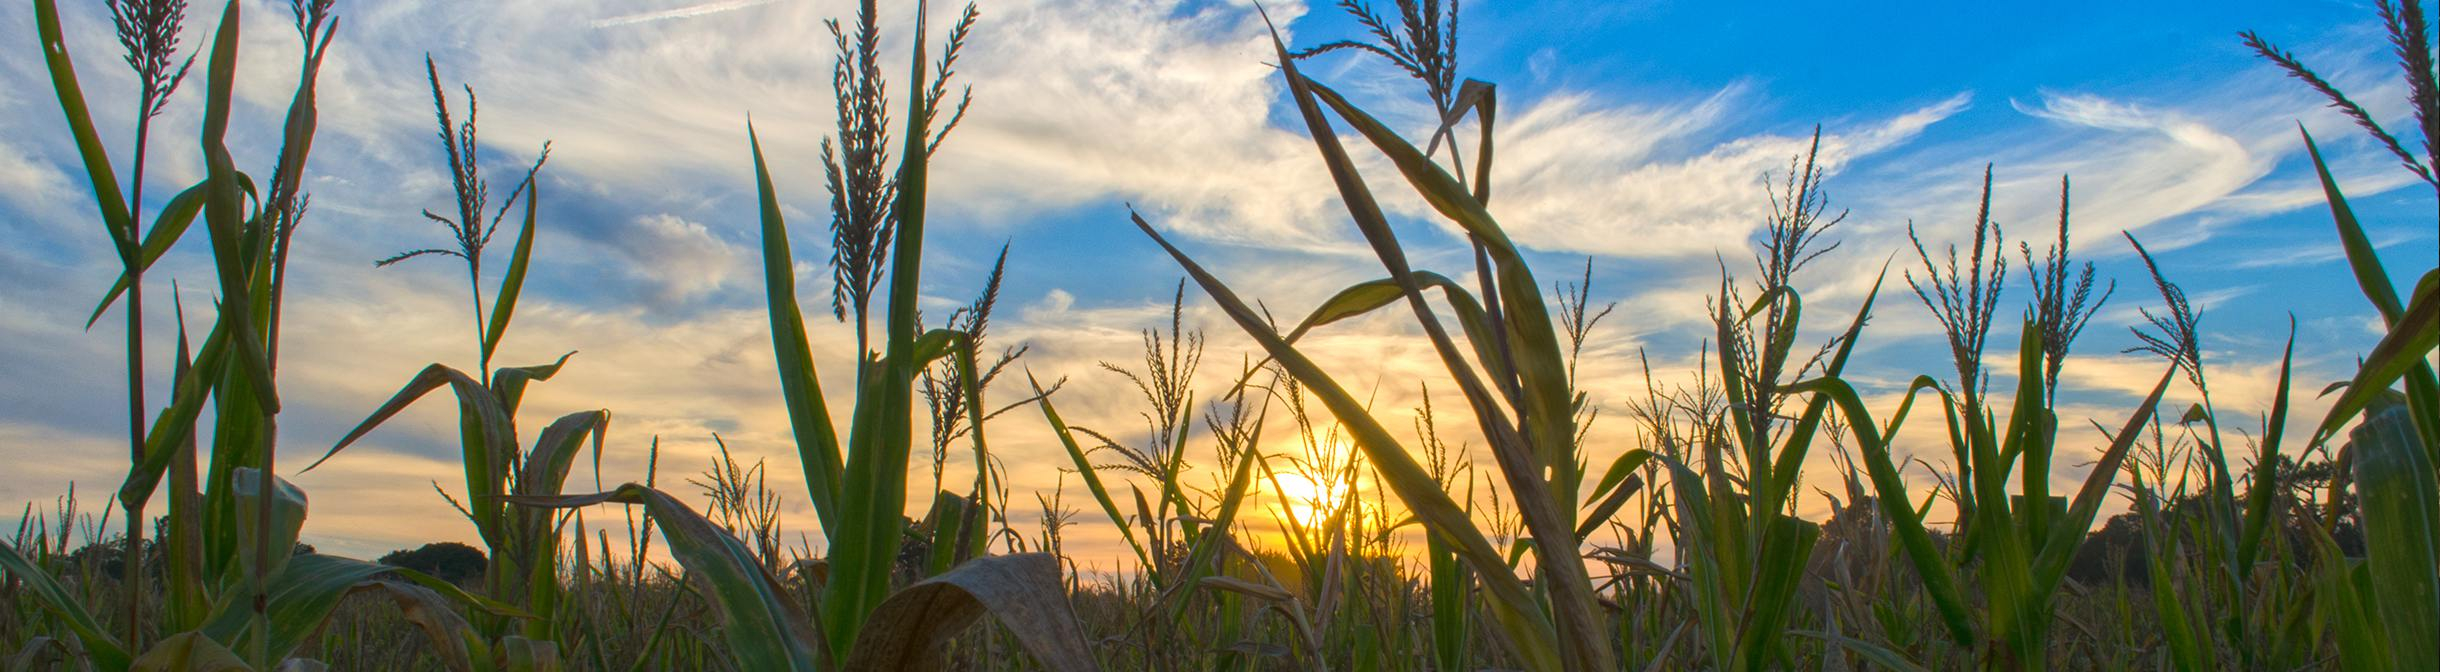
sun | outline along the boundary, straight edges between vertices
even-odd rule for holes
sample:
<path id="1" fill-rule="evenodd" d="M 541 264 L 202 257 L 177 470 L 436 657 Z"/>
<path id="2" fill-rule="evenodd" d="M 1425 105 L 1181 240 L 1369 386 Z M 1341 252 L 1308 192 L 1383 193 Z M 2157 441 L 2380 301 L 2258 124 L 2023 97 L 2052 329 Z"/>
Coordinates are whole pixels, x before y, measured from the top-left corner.
<path id="1" fill-rule="evenodd" d="M 1337 488 L 1327 487 L 1317 479 L 1301 471 L 1291 470 L 1277 474 L 1278 497 L 1281 511 L 1298 525 L 1310 529 L 1321 523 L 1334 511 L 1339 508 L 1344 496 L 1343 486 Z"/>

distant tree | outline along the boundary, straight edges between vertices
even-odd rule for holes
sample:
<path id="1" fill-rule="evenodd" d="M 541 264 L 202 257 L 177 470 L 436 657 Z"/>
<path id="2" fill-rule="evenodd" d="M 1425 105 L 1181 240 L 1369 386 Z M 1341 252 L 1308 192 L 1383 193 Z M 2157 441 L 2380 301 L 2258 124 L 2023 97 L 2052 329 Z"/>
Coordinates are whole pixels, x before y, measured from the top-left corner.
<path id="1" fill-rule="evenodd" d="M 2130 586 L 2149 586 L 2148 543 L 2139 513 L 2130 511 L 2113 517 L 2086 537 L 2071 561 L 2069 577 L 2086 585 L 2101 585 L 2120 578 Z M 2297 556 L 2310 553 L 2310 538 L 2300 525 L 2315 525 L 2324 506 L 2318 496 L 2327 488 L 2335 470 L 2327 460 L 2297 464 L 2281 455 L 2280 472 L 2287 502 L 2276 505 L 2313 514 L 2313 520 L 2284 519 L 2280 532 L 2290 562 L 2305 562 Z M 2337 504 L 2342 515 L 2329 533 L 2341 553 L 2350 557 L 2364 557 L 2364 537 L 2358 521 L 2350 514 L 2355 507 L 2352 492 L 2342 492 Z M 2199 494 L 2169 500 L 2160 513 L 2167 524 L 2203 515 Z"/>
<path id="2" fill-rule="evenodd" d="M 2130 585 L 2148 586 L 2148 567 L 2143 554 L 2146 546 L 2139 514 L 2129 512 L 2111 517 L 2104 525 L 2090 534 L 2078 548 L 2069 568 L 2069 577 L 2087 586 L 2103 585 L 2115 579 L 2122 579 Z"/>
<path id="3" fill-rule="evenodd" d="M 381 557 L 378 563 L 417 571 L 453 583 L 466 583 L 483 577 L 486 565 L 486 555 L 480 550 L 458 542 L 434 542 L 413 550 L 398 550 Z"/>

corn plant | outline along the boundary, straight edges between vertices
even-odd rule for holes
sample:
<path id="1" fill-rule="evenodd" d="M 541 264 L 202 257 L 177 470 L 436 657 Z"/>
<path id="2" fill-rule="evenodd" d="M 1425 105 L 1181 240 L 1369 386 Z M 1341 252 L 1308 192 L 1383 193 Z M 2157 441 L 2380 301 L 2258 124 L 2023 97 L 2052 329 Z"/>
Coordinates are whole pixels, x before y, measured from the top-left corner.
<path id="1" fill-rule="evenodd" d="M 2335 630 L 2342 667 L 2352 670 L 2423 669 L 2440 663 L 2440 559 L 2440 455 L 2440 383 L 2428 358 L 2440 340 L 2440 268 L 2426 269 L 2404 300 L 2309 134 L 2301 128 L 2352 274 L 2389 331 L 2367 356 L 2312 435 L 2316 446 L 2338 435 L 2357 415 L 2365 418 L 2338 453 L 2337 463 L 2352 466 L 2369 556 L 2359 561 L 2342 555 L 2329 537 L 2340 513 L 2333 507 L 2322 526 L 2310 526 L 2320 570 L 2316 584 L 2326 596 L 2317 602 L 2324 622 Z M 2405 170 L 2440 192 L 2432 167 L 2439 163 L 2440 79 L 2435 79 L 2429 20 L 2419 2 L 2395 3 L 2383 0 L 2375 6 L 2403 70 L 2410 110 L 2423 137 L 2421 152 L 2412 151 L 2360 106 L 2295 57 L 2252 31 L 2242 35 L 2247 47 L 2319 93 L 2394 156 Z M 2330 495 L 2334 504 L 2345 485 L 2333 484 Z M 2392 387 L 2403 381 L 2403 395 Z"/>
<path id="2" fill-rule="evenodd" d="M 273 383 L 287 246 L 308 205 L 300 186 L 315 127 L 315 77 L 337 25 L 329 0 L 291 2 L 295 28 L 303 42 L 300 84 L 286 116 L 284 141 L 266 190 L 236 168 L 225 146 L 238 53 L 239 3 L 228 2 L 208 50 L 202 147 L 207 178 L 169 202 L 152 228 L 140 231 L 133 218 L 141 200 L 123 200 L 111 163 L 90 119 L 53 1 L 35 2 L 36 24 L 52 83 L 89 175 L 108 229 L 126 264 L 96 316 L 125 291 L 136 314 L 141 272 L 174 245 L 198 215 L 207 226 L 220 297 L 218 318 L 199 348 L 190 348 L 182 329 L 170 404 L 145 431 L 118 500 L 135 516 L 167 477 L 171 483 L 166 603 L 155 636 L 140 613 L 128 613 L 124 638 L 114 637 L 50 576 L 12 547 L 0 547 L 0 565 L 73 633 L 77 649 L 92 666 L 111 671 L 204 653 L 243 668 L 267 669 L 288 658 L 302 639 L 318 628 L 342 595 L 410 574 L 355 560 L 289 553 L 304 519 L 304 494 L 272 475 L 279 400 Z M 166 72 L 176 27 L 168 22 L 173 5 L 112 6 L 143 85 L 141 119 L 157 114 L 178 75 Z M 207 398 L 216 412 L 211 466 L 198 471 L 195 426 Z M 130 519 L 129 541 L 136 539 L 143 521 Z M 141 596 L 139 581 L 123 588 Z M 131 364 L 143 356 L 131 346 Z"/>
<path id="3" fill-rule="evenodd" d="M 1194 380 L 1203 352 L 1202 332 L 1184 328 L 1184 286 L 1182 282 L 1173 296 L 1166 336 L 1158 329 L 1143 330 L 1143 369 L 1139 371 L 1102 361 L 1101 369 L 1125 379 L 1142 397 L 1143 442 L 1135 446 L 1111 437 L 1112 433 L 1066 423 L 1051 397 L 1058 384 L 1046 388 L 1029 374 L 1033 398 L 1095 503 L 1115 527 L 1133 555 L 1147 600 L 1128 633 L 1147 660 L 1166 666 L 1181 658 L 1205 667 L 1232 667 L 1233 653 L 1202 659 L 1182 645 L 1200 628 L 1185 616 L 1202 581 L 1224 575 L 1240 546 L 1233 535 L 1245 498 L 1257 485 L 1255 472 L 1269 473 L 1258 446 L 1271 401 L 1266 395 L 1257 406 L 1249 396 L 1270 389 L 1248 385 L 1257 370 L 1251 367 L 1201 415 L 1220 465 L 1228 465 L 1207 491 L 1194 487 L 1185 477 L 1191 465 L 1188 448 L 1196 423 Z M 1208 637 L 1231 642 L 1244 616 L 1240 595 L 1224 593 L 1219 596 L 1220 619 Z M 1125 514 L 1113 482 L 1123 485 L 1132 497 L 1134 515 Z M 1144 480 L 1153 489 L 1150 495 L 1132 479 Z"/>
<path id="4" fill-rule="evenodd" d="M 151 122 L 159 116 L 193 64 L 195 53 L 173 69 L 183 27 L 186 4 L 183 0 L 113 1 L 107 3 L 128 65 L 136 72 L 139 85 L 133 158 L 124 207 L 112 202 L 103 206 L 104 220 L 122 263 L 122 282 L 113 290 L 127 289 L 126 363 L 128 368 L 130 459 L 135 464 L 145 460 L 145 418 L 142 274 L 160 251 L 147 255 L 144 242 L 166 230 L 174 232 L 185 224 L 164 220 L 142 232 L 143 190 Z M 144 501 L 121 501 L 129 521 L 122 580 L 128 586 L 140 585 L 143 576 L 142 529 Z M 124 609 L 126 639 L 140 644 L 143 638 L 140 590 L 129 590 Z M 95 174 L 96 198 L 110 198 L 118 186 L 113 178 Z M 87 325 L 97 322 L 112 300 L 106 297 Z M 185 210 L 184 222 L 192 223 L 192 208 Z"/>
<path id="5" fill-rule="evenodd" d="M 916 379 L 933 362 L 949 360 L 959 377 L 968 430 L 983 474 L 988 474 L 974 333 L 951 328 L 916 332 L 928 159 L 957 117 L 932 130 L 954 61 L 977 15 L 970 5 L 962 15 L 938 64 L 939 79 L 927 78 L 922 7 L 919 3 L 911 79 L 924 87 L 909 99 L 903 152 L 890 191 L 888 218 L 855 219 L 857 227 L 889 221 L 890 279 L 881 358 L 876 361 L 859 352 L 857 402 L 847 438 L 841 442 L 823 401 L 797 299 L 787 229 L 760 144 L 749 127 L 760 205 L 767 289 L 783 392 L 814 504 L 830 551 L 818 615 L 808 616 L 749 548 L 677 500 L 650 487 L 635 484 L 588 497 L 517 496 L 513 501 L 540 507 L 573 507 L 611 501 L 643 505 L 660 525 L 678 561 L 712 588 L 708 598 L 726 618 L 725 638 L 741 668 L 753 669 L 928 669 L 941 663 L 940 647 L 988 608 L 1046 664 L 1063 669 L 1092 669 L 1058 591 L 1057 562 L 1039 554 L 982 558 L 892 594 L 891 572 L 903 534 L 908 467 L 914 446 L 911 425 Z M 853 56 L 842 56 L 841 81 L 877 73 L 869 59 L 876 36 L 874 2 L 861 7 Z M 841 106 L 885 107 L 878 84 L 841 84 Z M 876 136 L 861 136 L 860 145 L 878 151 L 885 143 Z M 876 123 L 851 127 L 851 133 L 880 133 Z M 865 192 L 857 202 L 871 204 L 884 201 Z"/>
<path id="6" fill-rule="evenodd" d="M 2157 575 L 2154 596 L 2175 662 L 2188 669 L 2231 665 L 2218 659 L 2224 650 L 2235 653 L 2236 665 L 2257 669 L 2283 659 L 2291 665 L 2297 662 L 2278 625 L 2294 621 L 2286 613 L 2298 605 L 2276 592 L 2291 581 L 2250 582 L 2273 519 L 2279 514 L 2269 501 L 2278 487 L 2278 448 L 2285 421 L 2291 343 L 2264 438 L 2259 443 L 2247 497 L 2238 499 L 2197 336 L 2200 317 L 2177 285 L 2166 280 L 2153 257 L 2130 234 L 2128 238 L 2167 304 L 2163 312 L 2141 311 L 2150 328 L 2134 330 L 2141 345 L 2128 351 L 2158 355 L 2181 373 L 2202 399 L 2178 420 L 2192 439 L 2191 461 L 2203 471 L 2204 487 L 2187 501 L 2202 510 L 2199 522 L 2190 516 L 2164 521 L 2157 485 L 2165 487 L 2171 471 L 2162 459 L 2151 485 L 2134 469 L 2137 509 L 2144 515 L 2146 538 L 2157 552 L 2147 554 L 2152 573 Z M 2187 587 L 2182 595 L 2162 589 L 2173 580 Z M 2176 562 L 2189 547 L 2194 562 Z M 2177 469 L 2182 491 L 2185 468 Z"/>
<path id="7" fill-rule="evenodd" d="M 2054 602 L 2077 544 L 2082 540 L 2137 436 L 2180 366 L 2173 364 L 2111 442 L 2072 499 L 2048 495 L 2049 466 L 2059 430 L 2050 403 L 2050 358 L 2066 356 L 2066 344 L 2048 345 L 2046 338 L 2054 334 L 2071 338 L 2091 312 L 2071 310 L 2072 303 L 2053 303 L 2068 264 L 2050 264 L 2032 279 L 2045 288 L 2024 321 L 2019 342 L 2016 391 L 2004 427 L 1986 400 L 1981 345 L 2006 275 L 1996 228 L 1988 221 L 1989 177 L 1986 171 L 1982 214 L 1978 216 L 1968 265 L 1959 269 L 1953 247 L 1943 267 L 1915 243 L 1928 278 L 1908 280 L 1946 328 L 1959 378 L 1954 391 L 1927 375 L 1915 379 L 1886 425 L 1874 419 L 1850 384 L 1833 375 L 1790 385 L 1789 392 L 1815 394 L 1839 406 L 1860 446 L 1862 465 L 1901 548 L 1932 599 L 1954 644 L 1972 653 L 1977 666 L 1999 669 L 2046 669 Z M 1921 393 L 1936 393 L 1945 414 L 1952 451 L 1957 457 L 1954 496 L 1960 527 L 1947 549 L 1936 547 L 1919 505 L 1902 480 L 1888 445 Z M 2011 494 L 2009 476 L 2021 473 L 2022 488 Z M 2060 241 L 2066 239 L 2067 216 L 2063 194 Z M 1978 586 L 1982 599 L 1969 600 L 1963 591 Z M 2064 260 L 2064 245 L 2053 252 Z"/>
<path id="8" fill-rule="evenodd" d="M 414 249 L 375 262 L 377 268 L 424 256 L 458 258 L 467 268 L 478 359 L 474 376 L 438 362 L 425 367 L 405 387 L 334 444 L 313 466 L 326 462 L 429 393 L 447 385 L 459 403 L 466 501 L 449 500 L 472 523 L 487 548 L 486 594 L 536 615 L 517 626 L 518 646 L 548 645 L 559 625 L 561 522 L 551 511 L 509 508 L 505 496 L 557 496 L 589 437 L 596 464 L 610 417 L 606 410 L 578 411 L 555 420 L 542 431 L 531 449 L 522 451 L 514 417 L 529 384 L 550 379 L 566 363 L 567 355 L 548 365 L 491 368 L 492 356 L 507 333 L 533 254 L 539 199 L 537 177 L 549 154 L 549 144 L 498 208 L 489 208 L 490 191 L 478 162 L 476 100 L 469 86 L 466 119 L 455 124 L 433 60 L 426 58 L 427 73 L 456 201 L 453 217 L 423 211 L 422 215 L 448 229 L 455 247 Z M 482 271 L 483 255 L 499 227 L 521 198 L 525 206 L 514 247 L 486 313 Z M 489 640 L 509 636 L 510 621 L 487 617 L 478 624 Z"/>
<path id="9" fill-rule="evenodd" d="M 1368 312 L 1405 299 L 1474 411 L 1533 541 L 1538 596 L 1431 474 L 1358 401 L 1218 279 L 1173 245 L 1139 215 L 1133 222 L 1173 257 L 1233 321 L 1332 412 L 1388 486 L 1430 534 L 1451 542 L 1487 593 L 1486 606 L 1528 670 L 1612 667 L 1612 649 L 1594 607 L 1593 587 L 1576 550 L 1577 510 L 1584 469 L 1576 452 L 1576 405 L 1549 310 L 1519 251 L 1484 208 L 1495 97 L 1489 85 L 1471 81 L 1452 97 L 1452 109 L 1475 111 L 1483 130 L 1472 191 L 1427 155 L 1331 89 L 1301 74 L 1286 46 L 1274 36 L 1281 67 L 1300 113 L 1349 211 L 1391 277 L 1350 287 L 1330 299 L 1305 322 L 1312 326 Z M 1488 291 L 1481 297 L 1440 275 L 1413 270 L 1386 218 L 1325 116 L 1325 105 L 1385 155 L 1434 209 L 1480 241 L 1491 272 L 1480 274 Z M 1461 350 L 1426 297 L 1426 288 L 1441 290 L 1467 337 L 1470 350 Z"/>
<path id="10" fill-rule="evenodd" d="M 1658 458 L 1670 470 L 1675 512 L 1672 532 L 1693 591 L 1692 599 L 1714 666 L 1757 670 L 1791 659 L 1783 644 L 1802 574 L 1821 535 L 1818 524 L 1791 516 L 1792 492 L 1825 416 L 1826 404 L 1815 399 L 1792 426 L 1780 427 L 1784 382 L 1815 367 L 1832 376 L 1843 370 L 1879 290 L 1877 282 L 1849 328 L 1833 343 L 1800 360 L 1793 346 L 1802 315 L 1801 293 L 1791 284 L 1802 267 L 1838 245 L 1817 246 L 1821 236 L 1842 221 L 1846 214 L 1829 212 L 1818 164 L 1819 130 L 1806 154 L 1791 160 L 1783 190 L 1773 192 L 1771 213 L 1755 254 L 1754 299 L 1724 274 L 1712 321 L 1720 349 L 1716 364 L 1725 415 L 1695 414 L 1705 430 L 1693 441 L 1679 442 L 1663 425 L 1664 413 L 1646 413 L 1661 450 L 1630 451 L 1620 460 Z"/>

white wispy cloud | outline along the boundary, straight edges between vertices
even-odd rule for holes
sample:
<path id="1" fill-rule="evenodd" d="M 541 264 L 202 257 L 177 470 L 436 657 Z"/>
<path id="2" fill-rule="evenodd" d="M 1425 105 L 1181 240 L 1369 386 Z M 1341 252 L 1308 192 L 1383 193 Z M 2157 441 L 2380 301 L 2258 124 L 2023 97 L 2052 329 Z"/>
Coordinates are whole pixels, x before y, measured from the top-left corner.
<path id="1" fill-rule="evenodd" d="M 691 18 L 770 4 L 778 0 L 727 0 L 718 2 L 706 2 L 660 10 L 641 12 L 599 19 L 590 24 L 596 29 L 652 22 Z"/>
<path id="2" fill-rule="evenodd" d="M 1768 202 L 1763 192 L 1767 175 L 1775 171 L 1784 177 L 1791 159 L 1806 152 L 1809 136 L 1758 134 L 1700 146 L 1681 159 L 1660 155 L 1665 147 L 1689 145 L 1696 137 L 1719 134 L 1731 107 L 1749 103 L 1746 88 L 1735 85 L 1699 102 L 1648 109 L 1597 106 L 1579 96 L 1552 97 L 1527 110 L 1507 126 L 1495 171 L 1510 187 L 1495 202 L 1495 211 L 1522 242 L 1535 247 L 1622 257 L 1701 257 L 1718 250 L 1739 250 L 1763 224 Z M 1905 143 L 1931 125 L 1965 109 L 1971 96 L 1958 95 L 1886 120 L 1824 130 L 1820 166 L 1831 176 L 1853 162 Z"/>

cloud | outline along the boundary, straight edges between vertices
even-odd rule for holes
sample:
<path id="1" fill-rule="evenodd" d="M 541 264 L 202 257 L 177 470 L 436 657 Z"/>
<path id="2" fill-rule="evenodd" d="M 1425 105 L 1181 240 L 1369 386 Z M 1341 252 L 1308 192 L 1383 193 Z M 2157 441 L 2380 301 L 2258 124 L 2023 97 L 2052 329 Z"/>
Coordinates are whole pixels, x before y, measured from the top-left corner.
<path id="1" fill-rule="evenodd" d="M 1542 101 L 1505 126 L 1494 181 L 1506 185 L 1493 206 L 1503 223 L 1522 243 L 1540 249 L 1628 257 L 1700 257 L 1718 251 L 1741 249 L 1765 220 L 1765 176 L 1788 171 L 1790 158 L 1805 153 L 1809 137 L 1764 134 L 1733 138 L 1679 159 L 1662 154 L 1670 147 L 1694 144 L 1704 135 L 1719 133 L 1728 120 L 1728 109 L 1750 103 L 1746 86 L 1731 86 L 1700 102 L 1644 109 L 1598 106 L 1582 95 L 1560 95 Z M 1820 164 L 1825 174 L 1835 174 L 1853 162 L 1908 142 L 1929 126 L 1966 109 L 1971 96 L 1958 94 L 1937 103 L 1877 122 L 1824 131 Z"/>
<path id="2" fill-rule="evenodd" d="M 47 163 L 35 161 L 28 152 L 9 143 L 0 140 L 0 188 L 14 193 L 27 195 L 39 203 L 49 200 L 53 195 L 68 191 L 67 178 Z"/>
<path id="3" fill-rule="evenodd" d="M 735 249 L 702 224 L 664 213 L 638 217 L 583 237 L 585 243 L 609 251 L 616 262 L 609 264 L 642 285 L 649 304 L 666 307 L 676 305 L 722 288 L 735 270 L 748 261 L 740 257 Z"/>
<path id="4" fill-rule="evenodd" d="M 728 0 L 719 2 L 708 2 L 663 10 L 634 13 L 595 20 L 591 25 L 597 29 L 644 23 L 691 18 L 770 4 L 778 0 Z"/>

